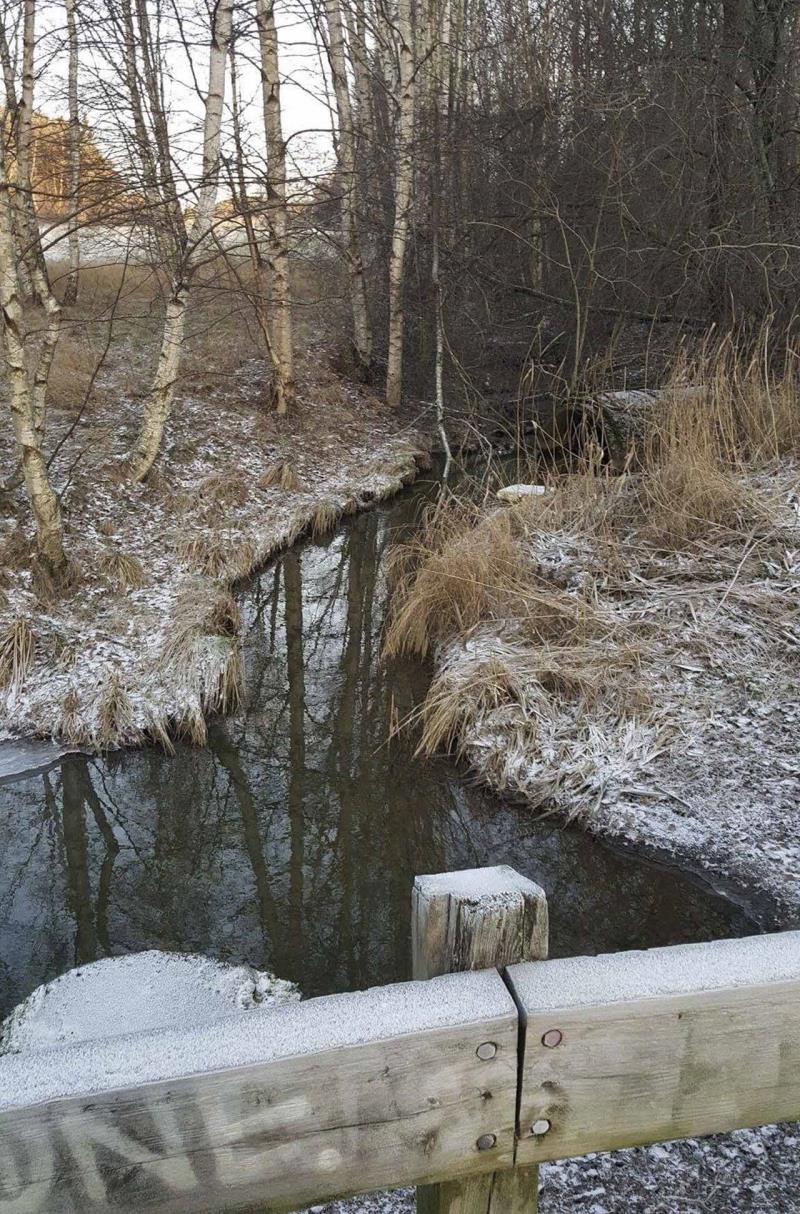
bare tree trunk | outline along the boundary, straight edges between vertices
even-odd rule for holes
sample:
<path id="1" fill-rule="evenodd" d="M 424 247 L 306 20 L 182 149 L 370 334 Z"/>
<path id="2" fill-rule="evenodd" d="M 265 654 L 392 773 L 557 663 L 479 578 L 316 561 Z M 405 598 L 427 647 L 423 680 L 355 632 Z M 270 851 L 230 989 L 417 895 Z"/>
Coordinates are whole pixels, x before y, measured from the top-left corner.
<path id="1" fill-rule="evenodd" d="M 135 443 L 127 459 L 128 472 L 138 482 L 146 479 L 157 457 L 174 398 L 174 387 L 179 371 L 183 346 L 190 293 L 188 283 L 176 281 L 166 305 L 164 325 L 156 372 L 148 395 L 144 403 L 142 423 Z"/>
<path id="2" fill-rule="evenodd" d="M 431 282 L 433 293 L 435 339 L 434 390 L 437 424 L 445 455 L 443 478 L 448 479 L 452 458 L 445 422 L 444 371 L 444 317 L 440 251 L 443 197 L 446 192 L 443 188 L 442 111 L 449 112 L 444 81 L 445 68 L 450 55 L 449 22 L 450 18 L 449 3 L 432 0 L 428 22 L 428 32 L 431 42 L 429 55 L 430 85 L 430 101 L 433 129 L 433 151 L 431 171 L 431 219 L 432 239 Z"/>
<path id="3" fill-rule="evenodd" d="M 19 192 L 24 196 L 26 204 L 32 203 L 31 192 L 32 185 L 31 170 L 31 157 L 34 97 L 34 63 L 36 36 L 36 0 L 24 0 L 23 19 L 22 77 L 17 120 L 16 147 L 16 174 Z M 24 205 L 22 221 L 23 226 L 29 229 L 31 205 Z"/>
<path id="4" fill-rule="evenodd" d="M 260 49 L 263 113 L 267 151 L 267 196 L 268 258 L 272 307 L 272 344 L 277 356 L 276 363 L 279 369 L 275 384 L 275 405 L 278 414 L 285 414 L 294 401 L 295 394 L 292 333 L 292 303 L 288 241 L 286 150 L 282 129 L 277 31 L 274 13 L 274 0 L 257 0 L 257 21 Z"/>
<path id="5" fill-rule="evenodd" d="M 414 91 L 414 53 L 411 0 L 398 0 L 396 27 L 396 35 L 399 70 L 399 92 L 396 128 L 395 211 L 389 265 L 389 310 L 386 397 L 387 403 L 394 408 L 399 407 L 402 394 L 402 376 L 404 321 L 404 290 L 406 250 L 413 191 L 413 165 L 412 152 L 415 100 Z"/>
<path id="6" fill-rule="evenodd" d="M 342 14 L 340 0 L 325 0 L 325 9 L 328 32 L 328 55 L 333 83 L 338 122 L 337 145 L 341 198 L 342 239 L 349 270 L 355 355 L 361 371 L 366 377 L 370 373 L 372 357 L 372 337 L 368 314 L 363 263 L 357 220 L 356 195 L 357 188 L 354 126 L 346 63 Z"/>
<path id="7" fill-rule="evenodd" d="M 76 12 L 76 0 L 65 0 L 68 47 L 68 111 L 69 133 L 67 191 L 69 202 L 69 220 L 68 243 L 69 272 L 64 294 L 64 305 L 71 306 L 77 302 L 79 281 L 79 250 L 78 227 L 80 199 L 80 158 L 81 130 L 78 100 L 78 50 Z"/>
<path id="8" fill-rule="evenodd" d="M 67 564 L 63 546 L 63 528 L 59 502 L 50 484 L 43 450 L 48 379 L 60 331 L 60 308 L 50 288 L 33 201 L 31 182 L 31 149 L 34 96 L 36 29 L 36 0 L 25 0 L 22 30 L 22 81 L 19 99 L 15 92 L 13 55 L 4 30 L 0 46 L 6 95 L 6 111 L 11 117 L 9 147 L 15 158 L 16 186 L 11 190 L 6 169 L 6 139 L 0 147 L 0 301 L 2 339 L 10 408 L 25 484 L 36 522 L 38 548 L 43 561 L 53 573 L 64 573 Z M 23 295 L 31 285 L 35 303 L 44 309 L 46 321 L 36 354 L 30 358 L 26 340 Z"/>
<path id="9" fill-rule="evenodd" d="M 232 104 L 232 124 L 235 180 L 231 182 L 234 202 L 244 224 L 253 279 L 253 295 L 256 318 L 267 352 L 276 383 L 280 375 L 280 364 L 273 344 L 267 305 L 269 288 L 268 276 L 257 234 L 246 180 L 244 147 L 242 134 L 241 111 L 238 83 L 238 70 L 235 46 L 232 44 L 230 52 Z"/>
<path id="10" fill-rule="evenodd" d="M 141 428 L 127 461 L 131 477 L 140 481 L 147 477 L 158 454 L 174 397 L 174 387 L 180 366 L 190 295 L 190 283 L 192 274 L 212 225 L 219 177 L 222 116 L 224 101 L 226 66 L 231 35 L 233 0 L 218 0 L 211 37 L 208 88 L 205 103 L 202 175 L 192 227 L 187 234 L 188 247 L 173 276 L 172 289 L 166 308 L 164 328 L 155 379 L 145 403 Z M 162 145 L 167 138 L 165 123 L 160 137 Z M 162 147 L 159 152 L 162 157 L 169 151 Z"/>
<path id="11" fill-rule="evenodd" d="M 58 500 L 49 482 L 46 460 L 43 453 L 41 428 L 37 421 L 34 391 L 31 386 L 26 361 L 24 319 L 18 271 L 19 259 L 15 245 L 8 185 L 5 172 L 4 158 L 0 151 L 0 304 L 3 351 L 12 421 L 21 461 L 25 485 L 35 518 L 39 554 L 53 573 L 63 573 L 67 565 L 63 545 L 63 526 Z M 36 381 L 40 377 L 37 366 Z"/>
<path id="12" fill-rule="evenodd" d="M 374 136 L 373 112 L 369 57 L 367 46 L 366 21 L 364 6 L 364 0 L 344 0 L 351 62 L 353 69 L 356 105 L 353 124 L 357 158 L 359 151 L 359 143 L 372 143 Z"/>

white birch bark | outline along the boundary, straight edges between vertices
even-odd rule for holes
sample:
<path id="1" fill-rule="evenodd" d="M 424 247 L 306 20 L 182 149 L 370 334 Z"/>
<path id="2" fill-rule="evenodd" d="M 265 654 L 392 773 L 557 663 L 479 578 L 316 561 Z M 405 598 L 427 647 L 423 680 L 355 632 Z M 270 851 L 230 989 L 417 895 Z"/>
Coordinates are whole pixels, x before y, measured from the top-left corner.
<path id="1" fill-rule="evenodd" d="M 433 290 L 435 337 L 434 390 L 437 424 L 445 455 L 443 478 L 448 479 L 452 458 L 445 422 L 444 371 L 444 348 L 445 340 L 440 248 L 445 174 L 443 170 L 442 128 L 446 123 L 448 107 L 444 78 L 450 52 L 450 11 L 449 0 L 432 0 L 429 11 L 427 29 L 429 42 L 426 54 L 429 64 L 429 99 L 433 125 L 433 161 L 431 177 L 431 218 L 432 240 L 431 281 Z"/>
<path id="2" fill-rule="evenodd" d="M 374 139 L 374 124 L 369 57 L 367 47 L 366 18 L 363 0 L 344 1 L 351 62 L 353 70 L 356 106 L 354 120 L 354 126 L 357 161 L 361 143 L 371 145 Z"/>
<path id="3" fill-rule="evenodd" d="M 277 373 L 274 388 L 275 406 L 278 414 L 285 414 L 294 401 L 295 388 L 294 377 L 292 307 L 288 235 L 286 148 L 283 136 L 282 123 L 277 32 L 274 11 L 274 0 L 256 0 L 256 12 L 260 51 L 263 114 L 267 151 L 267 197 L 268 261 L 271 305 L 271 339 L 276 358 Z"/>
<path id="4" fill-rule="evenodd" d="M 159 452 L 165 427 L 173 404 L 175 383 L 179 372 L 189 304 L 191 277 L 212 225 L 219 178 L 221 132 L 224 101 L 226 66 L 231 35 L 233 0 L 218 0 L 211 37 L 208 87 L 205 100 L 202 177 L 198 192 L 194 220 L 187 234 L 188 246 L 185 256 L 180 260 L 173 278 L 171 293 L 166 308 L 163 335 L 155 377 L 144 406 L 141 428 L 127 461 L 130 475 L 139 482 L 147 477 Z M 161 142 L 168 136 L 162 131 Z"/>
<path id="5" fill-rule="evenodd" d="M 50 371 L 60 333 L 60 307 L 50 286 L 33 199 L 31 158 L 33 129 L 37 0 L 24 0 L 22 31 L 21 88 L 19 99 L 15 94 L 13 61 L 9 44 L 4 32 L 0 45 L 6 94 L 6 109 L 12 111 L 12 146 L 15 157 L 15 186 L 11 191 L 3 159 L 4 203 L 8 210 L 9 236 L 15 259 L 14 278 L 16 298 L 20 301 L 30 289 L 34 301 L 45 312 L 45 323 L 28 390 L 31 407 L 31 422 L 36 433 L 38 446 L 43 446 L 46 415 L 46 397 Z M 19 332 L 24 347 L 23 329 L 20 325 Z"/>
<path id="6" fill-rule="evenodd" d="M 342 241 L 349 272 L 353 326 L 353 341 L 356 358 L 363 375 L 369 374 L 372 358 L 372 338 L 369 320 L 365 287 L 363 262 L 357 218 L 356 193 L 357 189 L 354 122 L 347 71 L 342 13 L 340 0 L 325 0 L 325 10 L 328 33 L 327 47 L 337 113 L 337 154 L 341 193 Z"/>
<path id="7" fill-rule="evenodd" d="M 406 251 L 413 194 L 413 161 L 412 157 L 415 99 L 415 63 L 411 0 L 398 0 L 395 32 L 398 62 L 398 108 L 395 139 L 396 159 L 394 190 L 395 209 L 389 262 L 389 308 L 386 395 L 387 404 L 396 409 L 401 402 L 404 325 L 404 294 Z"/>
<path id="8" fill-rule="evenodd" d="M 4 158 L 0 149 L 0 304 L 3 356 L 8 387 L 8 400 L 26 489 L 32 508 L 36 525 L 38 552 L 52 573 L 63 573 L 67 565 L 63 545 L 63 527 L 59 503 L 50 483 L 35 412 L 34 393 L 27 368 L 24 317 L 18 269 L 20 260 L 14 237 L 10 193 L 5 171 Z"/>
<path id="9" fill-rule="evenodd" d="M 255 225 L 245 170 L 245 155 L 242 133 L 241 110 L 238 82 L 238 70 L 236 49 L 232 42 L 230 53 L 234 163 L 238 200 L 234 189 L 234 198 L 244 225 L 253 280 L 253 298 L 255 314 L 273 372 L 275 383 L 280 375 L 280 366 L 272 340 L 268 310 L 269 281 Z"/>
<path id="10" fill-rule="evenodd" d="M 79 249 L 78 226 L 80 203 L 80 155 L 81 131 L 78 96 L 78 48 L 76 10 L 76 0 L 65 0 L 68 50 L 67 85 L 68 109 L 68 153 L 67 194 L 69 202 L 68 255 L 69 270 L 64 295 L 64 305 L 71 306 L 77 302 L 79 279 Z"/>

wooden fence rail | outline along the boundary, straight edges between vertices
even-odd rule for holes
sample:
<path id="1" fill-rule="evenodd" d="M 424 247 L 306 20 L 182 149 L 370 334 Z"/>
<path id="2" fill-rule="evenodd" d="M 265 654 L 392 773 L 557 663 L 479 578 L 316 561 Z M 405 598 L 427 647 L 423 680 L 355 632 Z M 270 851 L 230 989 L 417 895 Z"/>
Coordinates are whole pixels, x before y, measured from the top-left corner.
<path id="1" fill-rule="evenodd" d="M 526 1214 L 536 1207 L 535 1164 L 583 1153 L 800 1118 L 800 932 L 591 958 L 544 961 L 548 911 L 542 890 L 507 868 L 418 879 L 414 897 L 414 970 L 422 980 L 244 1014 L 184 1032 L 167 1030 L 0 1058 L 0 1214 L 75 1214 L 79 1211 L 281 1211 L 360 1191 L 419 1184 L 420 1214 Z"/>

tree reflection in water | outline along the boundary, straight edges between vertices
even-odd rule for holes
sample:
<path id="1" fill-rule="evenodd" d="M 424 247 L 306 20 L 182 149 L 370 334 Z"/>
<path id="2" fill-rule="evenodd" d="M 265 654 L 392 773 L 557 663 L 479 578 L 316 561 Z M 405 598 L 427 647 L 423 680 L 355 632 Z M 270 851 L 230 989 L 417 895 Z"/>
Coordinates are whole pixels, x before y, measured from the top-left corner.
<path id="1" fill-rule="evenodd" d="M 380 635 L 386 609 L 385 555 L 425 498 L 420 488 L 384 509 L 357 517 L 327 543 L 294 548 L 243 593 L 248 698 L 241 714 L 212 722 L 206 750 L 180 746 L 172 758 L 154 749 L 95 758 L 68 756 L 53 771 L 0 788 L 0 1014 L 48 978 L 99 956 L 153 947 L 198 952 L 274 970 L 312 994 L 401 979 L 408 975 L 410 889 L 414 874 L 505 861 L 542 882 L 550 895 L 554 954 L 586 952 L 745 933 L 752 929 L 739 911 L 682 876 L 615 853 L 575 831 L 564 831 L 473 789 L 449 761 L 417 761 L 411 739 L 387 740 L 393 713 L 406 714 L 425 692 L 427 674 L 417 664 L 380 662 Z"/>

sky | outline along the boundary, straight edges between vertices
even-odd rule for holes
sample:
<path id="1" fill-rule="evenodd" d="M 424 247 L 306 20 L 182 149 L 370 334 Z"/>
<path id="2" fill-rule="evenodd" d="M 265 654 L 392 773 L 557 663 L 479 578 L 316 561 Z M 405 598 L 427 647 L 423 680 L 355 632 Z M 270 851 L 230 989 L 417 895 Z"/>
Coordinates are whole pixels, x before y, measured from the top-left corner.
<path id="1" fill-rule="evenodd" d="M 331 114 L 326 95 L 326 82 L 311 24 L 304 9 L 305 0 L 291 0 L 276 9 L 279 28 L 283 127 L 290 158 L 298 173 L 312 177 L 330 166 L 332 155 Z M 198 89 L 205 89 L 208 67 L 208 21 L 203 12 L 202 19 L 187 21 L 185 29 L 191 52 L 191 63 L 177 36 L 166 52 L 172 127 L 179 168 L 189 181 L 199 171 L 203 105 Z M 64 10 L 60 0 L 46 0 L 39 13 L 38 34 L 36 108 L 55 117 L 66 114 L 66 56 L 63 51 Z M 98 100 L 98 84 L 111 76 L 88 44 L 90 30 L 83 35 L 79 86 L 82 115 L 95 131 L 100 150 L 119 160 L 119 116 Z M 240 91 L 246 128 L 250 130 L 253 147 L 263 154 L 263 129 L 257 49 L 254 39 L 241 39 L 239 54 Z M 230 78 L 226 87 L 226 115 L 230 126 Z"/>

